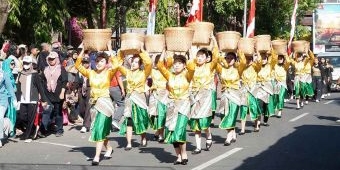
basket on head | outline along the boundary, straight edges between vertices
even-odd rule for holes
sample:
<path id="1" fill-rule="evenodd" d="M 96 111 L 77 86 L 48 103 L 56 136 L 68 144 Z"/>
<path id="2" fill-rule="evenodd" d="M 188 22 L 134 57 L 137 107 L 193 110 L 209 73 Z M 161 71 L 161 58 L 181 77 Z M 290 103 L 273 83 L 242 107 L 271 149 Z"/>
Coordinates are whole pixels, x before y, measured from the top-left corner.
<path id="1" fill-rule="evenodd" d="M 84 49 L 87 50 L 99 51 L 103 51 L 107 50 L 107 42 L 111 40 L 112 30 L 110 29 L 85 29 L 81 32 L 83 32 L 83 37 Z"/>
<path id="2" fill-rule="evenodd" d="M 214 24 L 209 22 L 193 22 L 188 24 L 188 27 L 193 28 L 195 32 L 194 31 L 193 44 L 196 45 L 209 45 L 210 41 L 210 38 L 212 33 L 214 29 Z"/>
<path id="3" fill-rule="evenodd" d="M 243 52 L 246 56 L 251 56 L 253 55 L 255 50 L 254 47 L 255 43 L 254 45 L 254 39 L 252 38 L 240 38 L 239 42 L 238 43 L 238 49 Z"/>
<path id="4" fill-rule="evenodd" d="M 164 50 L 165 46 L 165 36 L 162 34 L 156 34 L 154 35 L 149 35 L 145 36 L 144 43 L 146 51 L 147 51 L 150 53 L 156 52 L 154 53 L 162 52 Z"/>
<path id="5" fill-rule="evenodd" d="M 287 53 L 287 41 L 285 40 L 273 40 L 272 42 L 272 46 L 275 51 L 278 55 L 286 55 Z"/>
<path id="6" fill-rule="evenodd" d="M 302 40 L 296 40 L 298 41 L 294 41 L 293 40 L 292 45 L 294 52 L 303 53 L 305 52 L 306 46 L 306 41 Z"/>
<path id="7" fill-rule="evenodd" d="M 310 49 L 310 42 L 309 41 L 305 41 L 305 52 L 308 52 Z"/>
<path id="8" fill-rule="evenodd" d="M 256 43 L 255 47 L 258 52 L 262 53 L 267 52 L 271 50 L 271 36 L 269 35 L 257 35 L 255 38 L 255 43 Z"/>
<path id="9" fill-rule="evenodd" d="M 184 27 L 167 27 L 169 28 L 165 28 L 164 31 L 166 46 L 167 50 L 172 51 L 186 52 L 187 51 L 191 48 L 194 34 L 194 30 L 192 28 Z"/>
<path id="10" fill-rule="evenodd" d="M 144 42 L 144 35 L 139 33 L 125 33 L 121 35 L 121 51 L 125 53 L 123 54 L 136 54 L 140 53 L 141 48 Z"/>
<path id="11" fill-rule="evenodd" d="M 218 45 L 220 50 L 224 52 L 233 52 L 237 51 L 239 39 L 240 39 L 241 35 L 239 32 L 233 31 L 223 31 L 225 32 L 220 32 L 216 34 Z"/>

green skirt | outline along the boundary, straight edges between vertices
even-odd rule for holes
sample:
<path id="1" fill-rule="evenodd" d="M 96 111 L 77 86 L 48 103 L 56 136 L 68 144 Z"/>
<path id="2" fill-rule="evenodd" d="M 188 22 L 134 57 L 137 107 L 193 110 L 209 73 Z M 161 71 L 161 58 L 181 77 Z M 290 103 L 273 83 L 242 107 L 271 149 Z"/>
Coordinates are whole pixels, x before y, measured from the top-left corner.
<path id="1" fill-rule="evenodd" d="M 152 127 L 155 131 L 156 130 L 164 128 L 165 124 L 167 108 L 167 106 L 160 102 L 157 102 L 157 115 L 155 116 L 151 116 L 151 119 Z"/>
<path id="2" fill-rule="evenodd" d="M 295 83 L 294 87 L 295 93 L 295 97 L 298 98 L 303 97 L 304 99 L 307 95 L 308 96 L 312 97 L 314 95 L 314 91 L 313 88 L 312 83 L 300 82 L 296 82 L 298 83 Z"/>
<path id="3" fill-rule="evenodd" d="M 212 116 L 210 116 L 208 117 L 195 119 L 191 118 L 188 122 L 191 130 L 194 131 L 199 131 L 208 129 L 212 121 Z"/>
<path id="4" fill-rule="evenodd" d="M 217 91 L 216 90 L 212 90 L 212 111 L 216 111 L 217 105 Z"/>
<path id="5" fill-rule="evenodd" d="M 150 123 L 150 120 L 148 116 L 147 110 L 140 107 L 136 104 L 132 102 L 132 109 L 131 117 L 133 124 L 133 130 L 137 135 L 145 133 L 149 127 Z M 126 130 L 129 117 L 125 117 L 124 121 L 121 126 L 120 129 L 119 134 L 124 135 L 126 134 Z"/>
<path id="6" fill-rule="evenodd" d="M 171 144 L 175 142 L 180 142 L 185 143 L 186 141 L 186 127 L 188 123 L 188 117 L 180 113 L 178 113 L 178 117 L 176 125 L 174 131 L 170 131 L 169 129 L 165 128 L 165 142 Z"/>
<path id="7" fill-rule="evenodd" d="M 112 115 L 111 117 L 107 117 L 107 116 L 99 112 L 96 115 L 95 119 L 91 126 L 91 133 L 92 131 L 89 141 L 94 142 L 100 142 L 106 140 L 108 135 L 110 134 L 112 119 Z"/>
<path id="8" fill-rule="evenodd" d="M 229 102 L 229 110 L 227 115 L 223 117 L 223 118 L 219 126 L 222 129 L 231 129 L 235 128 L 236 123 L 237 115 L 239 111 L 239 106 L 236 104 L 230 101 Z"/>
<path id="9" fill-rule="evenodd" d="M 246 116 L 249 112 L 250 114 L 251 120 L 257 120 L 260 115 L 261 111 L 259 105 L 257 101 L 259 99 L 257 99 L 251 94 L 249 92 L 247 97 L 248 105 L 246 106 L 241 106 L 240 109 L 240 119 L 242 120 L 246 120 Z"/>
<path id="10" fill-rule="evenodd" d="M 284 100 L 287 93 L 287 89 L 283 87 L 281 87 L 279 94 L 275 94 L 274 97 L 275 98 L 274 103 L 276 103 L 276 107 L 274 107 L 278 110 L 282 110 L 284 107 Z"/>
<path id="11" fill-rule="evenodd" d="M 259 108 L 260 109 L 260 113 L 263 113 L 264 116 L 273 116 L 275 113 L 275 108 L 276 104 L 275 103 L 275 99 L 274 95 L 270 95 L 269 98 L 269 102 L 267 103 L 261 102 L 263 101 L 258 100 L 259 103 L 263 103 L 262 107 L 261 104 Z"/>

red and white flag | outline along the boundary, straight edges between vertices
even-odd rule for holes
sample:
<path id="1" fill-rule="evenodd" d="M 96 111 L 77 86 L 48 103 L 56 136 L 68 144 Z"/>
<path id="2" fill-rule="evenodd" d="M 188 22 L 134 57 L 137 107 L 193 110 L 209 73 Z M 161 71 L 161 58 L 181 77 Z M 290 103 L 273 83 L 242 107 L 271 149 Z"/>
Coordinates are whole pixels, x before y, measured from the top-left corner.
<path id="1" fill-rule="evenodd" d="M 149 0 L 149 13 L 148 18 L 147 31 L 147 35 L 153 35 L 155 31 L 155 24 L 156 14 L 157 0 Z"/>
<path id="2" fill-rule="evenodd" d="M 249 15 L 248 24 L 246 36 L 247 38 L 251 38 L 254 37 L 255 27 L 255 12 L 256 8 L 255 3 L 256 5 L 256 0 L 251 0 L 251 5 Z"/>
<path id="3" fill-rule="evenodd" d="M 193 0 L 192 3 L 192 8 L 191 8 L 189 16 L 186 22 L 186 26 L 188 23 L 195 22 L 201 22 L 203 17 L 203 6 L 204 0 Z"/>
<path id="4" fill-rule="evenodd" d="M 298 6 L 298 0 L 294 0 L 296 1 L 293 3 L 295 3 L 293 13 L 291 19 L 291 25 L 290 38 L 288 44 L 288 53 L 292 52 L 291 51 L 291 44 L 294 37 L 296 24 L 296 13 Z"/>

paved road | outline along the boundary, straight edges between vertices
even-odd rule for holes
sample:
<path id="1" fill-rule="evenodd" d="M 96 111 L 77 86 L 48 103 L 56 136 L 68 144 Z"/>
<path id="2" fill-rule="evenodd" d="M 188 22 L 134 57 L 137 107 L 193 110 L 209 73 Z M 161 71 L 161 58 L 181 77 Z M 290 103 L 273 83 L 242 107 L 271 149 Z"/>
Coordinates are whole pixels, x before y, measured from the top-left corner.
<path id="1" fill-rule="evenodd" d="M 213 137 L 214 143 L 210 151 L 204 151 L 198 155 L 191 155 L 190 151 L 194 149 L 194 137 L 192 132 L 188 132 L 188 148 L 189 164 L 185 166 L 180 164 L 176 166 L 171 163 L 176 159 L 172 145 L 160 144 L 149 140 L 147 148 L 138 148 L 140 137 L 134 136 L 134 148 L 130 151 L 124 151 L 125 142 L 125 138 L 115 133 L 111 133 L 110 140 L 114 147 L 113 159 L 100 161 L 100 167 L 91 167 L 88 158 L 93 156 L 95 149 L 94 144 L 87 141 L 90 134 L 88 133 L 83 134 L 79 133 L 80 126 L 66 126 L 64 136 L 59 138 L 52 135 L 47 138 L 37 140 L 31 143 L 25 143 L 19 140 L 12 140 L 0 149 L 0 169 L 37 169 L 35 170 L 60 169 L 85 170 L 90 169 L 113 169 L 126 170 L 137 169 L 141 170 L 158 169 L 162 170 L 173 169 L 192 169 L 227 170 L 232 169 L 241 170 L 245 169 L 260 170 L 340 170 L 340 124 L 335 122 L 340 116 L 340 93 L 333 93 L 331 97 L 318 103 L 311 102 L 301 110 L 295 110 L 294 101 L 287 102 L 282 119 L 272 118 L 269 120 L 270 126 L 261 128 L 259 133 L 252 133 L 253 128 L 251 122 L 247 122 L 247 131 L 246 135 L 238 137 L 237 142 L 229 146 L 222 146 L 226 136 L 226 132 L 215 127 L 213 130 Z M 152 138 L 152 131 L 149 131 L 148 138 Z"/>

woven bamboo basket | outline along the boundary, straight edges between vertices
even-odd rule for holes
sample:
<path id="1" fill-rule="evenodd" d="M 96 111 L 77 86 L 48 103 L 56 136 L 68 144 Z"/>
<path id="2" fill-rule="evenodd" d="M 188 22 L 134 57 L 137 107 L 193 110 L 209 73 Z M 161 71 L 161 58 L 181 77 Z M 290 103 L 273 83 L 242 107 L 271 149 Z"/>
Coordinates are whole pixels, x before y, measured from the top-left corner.
<path id="1" fill-rule="evenodd" d="M 162 52 L 164 50 L 165 46 L 165 36 L 162 34 L 157 34 L 153 35 L 149 35 L 145 36 L 144 42 L 146 50 L 150 53 L 156 52 L 154 53 Z"/>
<path id="2" fill-rule="evenodd" d="M 107 44 L 111 39 L 112 32 L 111 29 L 85 29 L 81 32 L 83 32 L 83 37 L 84 49 L 88 50 L 99 51 L 103 51 L 107 50 Z"/>
<path id="3" fill-rule="evenodd" d="M 136 54 L 140 53 L 141 48 L 144 42 L 144 35 L 139 33 L 125 33 L 121 35 L 121 51 L 125 53 L 123 54 Z"/>
<path id="4" fill-rule="evenodd" d="M 306 46 L 306 41 L 302 40 L 297 40 L 299 41 L 294 41 L 293 40 L 292 45 L 294 52 L 302 53 L 305 52 Z"/>
<path id="5" fill-rule="evenodd" d="M 169 28 L 165 28 L 164 31 L 166 46 L 167 50 L 172 51 L 185 52 L 189 50 L 191 48 L 194 34 L 194 30 L 192 28 L 186 27 L 167 27 Z"/>
<path id="6" fill-rule="evenodd" d="M 210 38 L 212 33 L 214 29 L 214 24 L 209 22 L 194 22 L 187 25 L 195 31 L 193 39 L 193 44 L 196 45 L 209 45 L 210 43 Z"/>
<path id="7" fill-rule="evenodd" d="M 310 42 L 309 41 L 305 41 L 305 51 L 307 54 L 310 49 Z"/>
<path id="8" fill-rule="evenodd" d="M 238 32 L 234 31 L 223 31 L 225 32 L 220 32 L 216 34 L 218 45 L 220 50 L 224 52 L 231 52 L 236 51 L 238 47 L 238 43 L 241 36 L 242 35 Z"/>
<path id="9" fill-rule="evenodd" d="M 254 40 L 253 38 L 240 38 L 239 42 L 238 43 L 238 49 L 243 52 L 246 56 L 251 56 L 253 55 L 255 50 L 254 45 L 255 47 Z"/>
<path id="10" fill-rule="evenodd" d="M 271 36 L 269 35 L 259 35 L 255 37 L 255 47 L 257 51 L 261 53 L 270 51 L 271 49 Z"/>
<path id="11" fill-rule="evenodd" d="M 285 40 L 273 40 L 272 42 L 272 46 L 275 51 L 278 55 L 286 55 L 287 53 L 287 41 Z"/>

